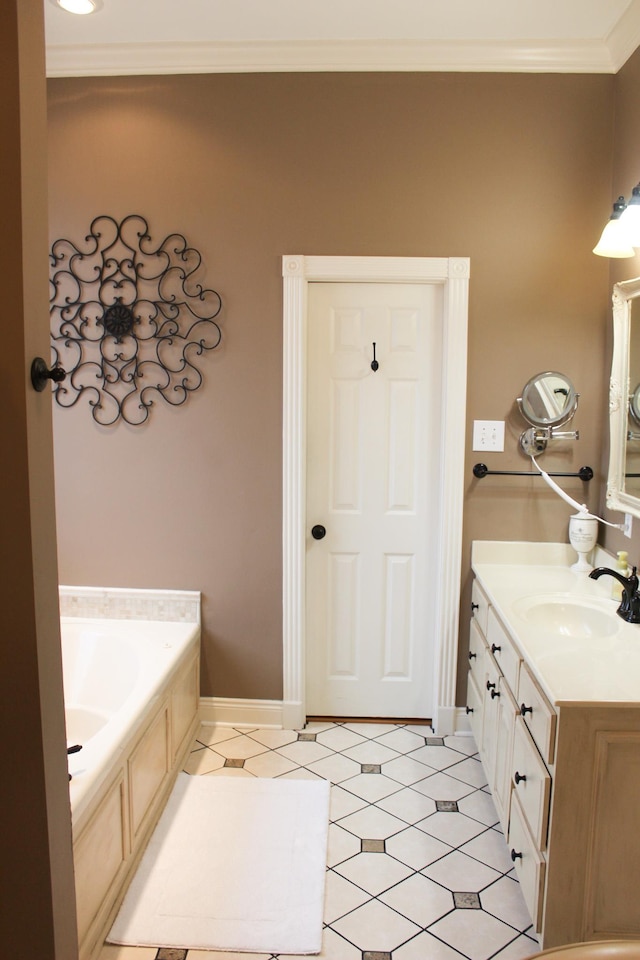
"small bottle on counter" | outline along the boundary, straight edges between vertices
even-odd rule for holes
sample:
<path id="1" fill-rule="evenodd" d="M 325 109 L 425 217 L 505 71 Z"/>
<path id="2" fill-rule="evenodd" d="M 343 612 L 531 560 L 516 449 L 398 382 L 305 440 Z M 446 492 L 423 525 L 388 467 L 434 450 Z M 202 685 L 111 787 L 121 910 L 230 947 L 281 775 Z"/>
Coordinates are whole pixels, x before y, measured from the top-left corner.
<path id="1" fill-rule="evenodd" d="M 625 577 L 629 576 L 628 555 L 628 551 L 618 551 L 617 556 L 616 571 Z M 613 600 L 622 601 L 622 596 L 623 586 L 617 579 L 613 578 L 611 596 Z"/>

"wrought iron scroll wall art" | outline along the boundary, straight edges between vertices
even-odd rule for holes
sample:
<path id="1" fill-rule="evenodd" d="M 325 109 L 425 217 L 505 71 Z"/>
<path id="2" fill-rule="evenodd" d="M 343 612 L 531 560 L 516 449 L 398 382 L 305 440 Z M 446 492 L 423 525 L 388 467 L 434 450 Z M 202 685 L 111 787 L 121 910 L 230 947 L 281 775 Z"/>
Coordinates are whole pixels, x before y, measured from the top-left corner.
<path id="1" fill-rule="evenodd" d="M 91 407 L 93 418 L 101 425 L 111 425 L 121 418 L 131 425 L 144 424 L 157 397 L 174 406 L 183 404 L 191 393 L 199 388 L 204 380 L 195 362 L 206 351 L 215 349 L 221 343 L 221 329 L 215 321 L 222 307 L 219 293 L 201 286 L 195 276 L 202 263 L 200 253 L 189 245 L 182 234 L 170 234 L 158 246 L 152 241 L 145 218 L 131 214 L 119 222 L 107 215 L 95 218 L 82 245 L 65 239 L 56 240 L 51 249 L 50 298 L 51 333 L 54 364 L 68 373 L 65 379 L 54 383 L 54 395 L 59 406 L 72 407 L 84 396 Z"/>

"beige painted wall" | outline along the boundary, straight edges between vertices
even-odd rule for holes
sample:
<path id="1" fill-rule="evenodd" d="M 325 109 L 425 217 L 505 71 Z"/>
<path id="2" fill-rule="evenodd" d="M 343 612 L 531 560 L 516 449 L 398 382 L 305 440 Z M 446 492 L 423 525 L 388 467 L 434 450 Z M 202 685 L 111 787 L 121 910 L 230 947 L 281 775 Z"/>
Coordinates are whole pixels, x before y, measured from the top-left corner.
<path id="1" fill-rule="evenodd" d="M 607 409 L 609 264 L 590 253 L 610 206 L 615 78 L 608 76 L 469 74 L 236 75 L 52 80 L 49 84 L 50 237 L 83 238 L 94 215 L 145 214 L 155 239 L 177 229 L 202 252 L 206 270 L 202 281 L 222 293 L 224 347 L 204 360 L 205 386 L 181 408 L 156 407 L 144 428 L 97 428 L 86 408 L 54 411 L 60 577 L 64 583 L 191 588 L 203 591 L 203 695 L 281 698 L 281 255 L 287 254 L 471 257 L 466 488 L 462 582 L 461 672 L 466 652 L 470 546 L 473 538 L 567 540 L 568 508 L 538 480 L 502 477 L 474 480 L 470 468 L 480 458 L 494 469 L 527 469 L 516 443 L 523 426 L 513 404 L 529 376 L 548 367 L 568 373 L 582 397 L 575 422 L 581 441 L 554 445 L 544 460 L 548 470 L 593 465 L 597 477 L 584 492 L 580 481 L 565 481 L 571 495 L 598 504 Z M 507 420 L 507 451 L 481 457 L 470 450 L 474 418 Z"/>

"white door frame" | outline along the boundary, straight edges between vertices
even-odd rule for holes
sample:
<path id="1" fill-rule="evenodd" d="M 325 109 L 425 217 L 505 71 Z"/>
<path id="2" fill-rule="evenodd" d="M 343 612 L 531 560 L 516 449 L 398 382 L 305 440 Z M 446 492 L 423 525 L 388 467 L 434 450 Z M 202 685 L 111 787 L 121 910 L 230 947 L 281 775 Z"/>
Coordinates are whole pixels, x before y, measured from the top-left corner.
<path id="1" fill-rule="evenodd" d="M 440 520 L 435 551 L 440 559 L 438 567 L 434 687 L 434 729 L 440 737 L 455 732 L 457 661 L 462 538 L 464 449 L 465 445 L 469 258 L 328 257 L 283 256 L 283 676 L 282 726 L 286 729 L 300 729 L 305 721 L 305 660 L 306 472 L 306 361 L 307 293 L 309 282 L 371 282 L 440 284 L 443 288 L 443 412 L 441 449 L 432 451 L 440 464 Z"/>

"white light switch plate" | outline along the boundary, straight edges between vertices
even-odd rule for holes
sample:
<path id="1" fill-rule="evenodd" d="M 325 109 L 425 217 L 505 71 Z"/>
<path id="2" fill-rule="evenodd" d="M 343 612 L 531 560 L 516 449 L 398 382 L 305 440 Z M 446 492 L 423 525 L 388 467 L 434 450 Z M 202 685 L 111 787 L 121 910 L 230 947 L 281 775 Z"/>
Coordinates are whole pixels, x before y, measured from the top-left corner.
<path id="1" fill-rule="evenodd" d="M 504 441 L 505 425 L 504 421 L 496 421 L 474 420 L 473 437 L 473 451 L 496 451 L 500 452 L 504 451 Z"/>

